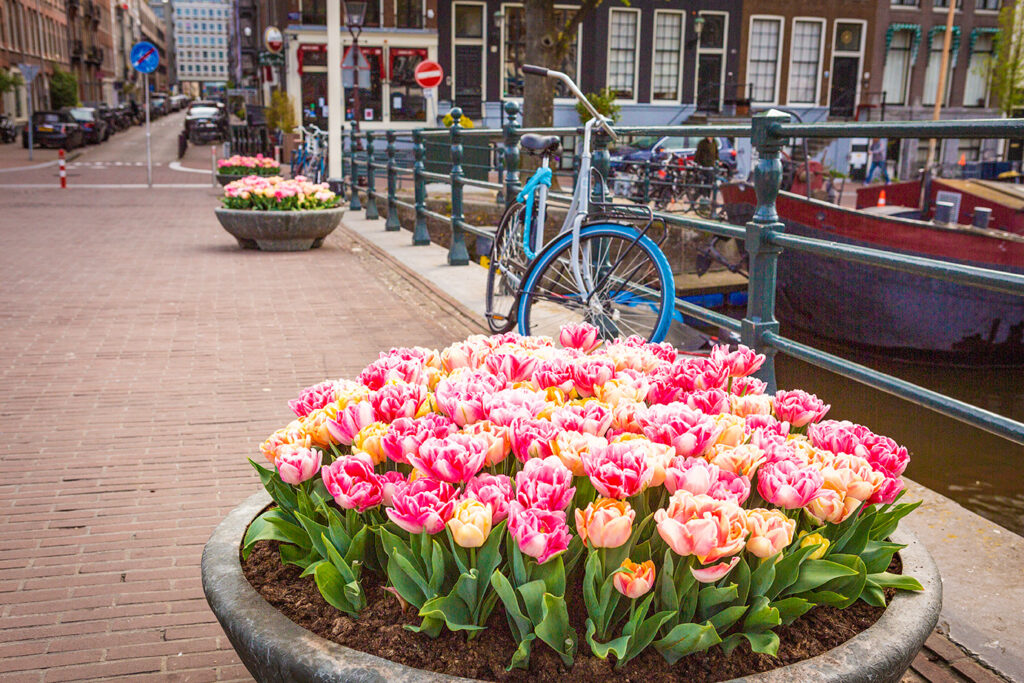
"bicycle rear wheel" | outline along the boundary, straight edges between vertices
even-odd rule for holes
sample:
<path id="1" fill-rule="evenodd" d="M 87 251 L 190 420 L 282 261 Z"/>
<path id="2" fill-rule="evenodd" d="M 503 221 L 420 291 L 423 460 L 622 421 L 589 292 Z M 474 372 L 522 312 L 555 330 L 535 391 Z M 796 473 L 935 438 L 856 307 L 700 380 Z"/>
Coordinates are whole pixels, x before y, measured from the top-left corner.
<path id="1" fill-rule="evenodd" d="M 580 269 L 587 291 L 581 292 L 572 271 L 572 233 L 563 234 L 540 254 L 526 275 L 518 307 L 519 333 L 557 338 L 561 326 L 567 323 L 586 322 L 595 325 L 606 339 L 637 335 L 654 342 L 663 341 L 671 322 L 674 309 L 674 279 L 668 261 L 654 242 L 628 226 L 608 223 L 586 226 L 581 230 L 579 240 Z"/>
<path id="2" fill-rule="evenodd" d="M 496 231 L 489 258 L 486 286 L 485 314 L 488 326 L 493 333 L 498 334 L 510 331 L 516 324 L 516 308 L 520 289 L 529 261 L 523 249 L 524 215 L 525 207 L 523 203 L 516 202 L 507 208 Z"/>

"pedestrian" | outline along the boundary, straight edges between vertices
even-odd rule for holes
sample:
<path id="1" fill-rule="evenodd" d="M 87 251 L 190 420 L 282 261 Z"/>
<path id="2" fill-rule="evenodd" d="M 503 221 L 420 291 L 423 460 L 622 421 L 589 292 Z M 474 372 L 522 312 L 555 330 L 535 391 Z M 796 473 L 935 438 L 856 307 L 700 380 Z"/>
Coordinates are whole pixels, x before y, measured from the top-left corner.
<path id="1" fill-rule="evenodd" d="M 869 150 L 871 157 L 871 162 L 866 179 L 866 183 L 871 183 L 873 179 L 876 168 L 881 169 L 882 178 L 885 184 L 889 184 L 890 180 L 887 170 L 887 143 L 879 138 L 873 138 Z"/>
<path id="2" fill-rule="evenodd" d="M 696 164 L 702 168 L 700 172 L 702 187 L 699 193 L 702 196 L 710 195 L 714 186 L 718 161 L 718 142 L 714 137 L 706 136 L 697 145 L 694 158 Z"/>

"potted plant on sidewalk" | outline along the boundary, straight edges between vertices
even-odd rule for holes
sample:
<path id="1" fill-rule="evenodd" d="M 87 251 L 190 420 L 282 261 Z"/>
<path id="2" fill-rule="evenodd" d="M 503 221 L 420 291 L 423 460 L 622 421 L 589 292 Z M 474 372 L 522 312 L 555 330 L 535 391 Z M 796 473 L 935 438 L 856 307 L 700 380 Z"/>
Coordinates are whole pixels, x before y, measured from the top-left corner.
<path id="1" fill-rule="evenodd" d="M 249 671 L 259 680 L 448 680 L 450 674 L 467 678 L 576 681 L 751 676 L 750 680 L 898 681 L 937 621 L 942 596 L 938 575 L 927 551 L 896 526 L 917 505 L 899 503 L 907 449 L 861 425 L 823 419 L 830 406 L 800 390 L 767 394 L 765 383 L 751 376 L 765 360 L 747 348 L 716 347 L 707 357 L 679 354 L 669 344 L 648 344 L 635 337 L 602 343 L 594 326 L 580 324 L 564 327 L 559 341 L 514 335 L 476 336 L 443 349 L 402 348 L 383 353 L 354 380 L 329 380 L 307 388 L 289 403 L 296 419 L 270 436 L 259 448 L 267 462 L 252 462 L 268 494 L 253 497 L 218 528 L 203 553 L 203 581 L 207 599 Z M 847 634 L 813 651 L 799 648 L 822 632 Z"/>
<path id="2" fill-rule="evenodd" d="M 300 176 L 287 181 L 278 176 L 267 178 L 253 175 L 241 178 L 226 185 L 222 199 L 223 207 L 214 210 L 222 227 L 234 237 L 242 248 L 270 251 L 300 251 L 321 246 L 323 239 L 337 227 L 344 213 L 344 207 L 339 205 L 339 198 L 324 184 L 315 184 Z"/>
<path id="3" fill-rule="evenodd" d="M 263 177 L 272 177 L 280 174 L 280 164 L 270 157 L 264 157 L 261 153 L 254 156 L 245 156 L 235 155 L 229 158 L 217 160 L 218 169 L 217 180 L 221 186 L 225 186 L 229 183 L 244 177 L 252 175 Z"/>

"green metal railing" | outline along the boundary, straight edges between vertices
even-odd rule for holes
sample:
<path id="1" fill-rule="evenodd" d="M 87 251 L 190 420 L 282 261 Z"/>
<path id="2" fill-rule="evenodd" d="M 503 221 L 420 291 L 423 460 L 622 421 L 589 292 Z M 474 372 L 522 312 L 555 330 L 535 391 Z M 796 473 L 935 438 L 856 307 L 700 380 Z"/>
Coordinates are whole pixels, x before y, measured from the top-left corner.
<path id="1" fill-rule="evenodd" d="M 909 138 L 1024 138 L 1024 120 L 966 120 L 947 122 L 792 123 L 789 115 L 776 110 L 756 114 L 749 125 L 722 125 L 615 128 L 621 136 L 710 136 L 749 137 L 759 156 L 752 173 L 757 205 L 752 219 L 743 227 L 694 216 L 655 212 L 665 223 L 742 241 L 750 258 L 747 310 L 741 321 L 676 297 L 676 309 L 698 320 L 737 332 L 743 343 L 768 357 L 758 374 L 775 391 L 774 356 L 779 352 L 926 407 L 1018 443 L 1024 444 L 1024 424 L 782 336 L 775 315 L 775 297 L 779 254 L 783 248 L 925 276 L 1021 296 L 1024 306 L 1024 275 L 908 255 L 897 252 L 858 247 L 786 233 L 775 206 L 782 180 L 781 150 L 790 138 L 839 138 L 862 137 Z M 426 221 L 428 217 L 448 224 L 450 232 L 449 265 L 467 265 L 466 233 L 491 238 L 495 228 L 471 225 L 464 219 L 464 187 L 473 186 L 494 190 L 509 206 L 521 188 L 519 138 L 523 133 L 574 136 L 580 132 L 574 128 L 521 129 L 518 124 L 519 105 L 505 102 L 506 123 L 503 129 L 466 129 L 456 124 L 447 129 L 418 129 L 408 136 L 388 130 L 386 154 L 382 160 L 375 157 L 378 134 L 349 135 L 350 142 L 362 139 L 364 152 L 348 154 L 350 208 L 359 209 L 360 166 L 366 179 L 367 218 L 377 218 L 375 174 L 383 159 L 387 177 L 387 230 L 400 230 L 399 206 L 414 211 L 413 245 L 430 244 Z M 494 150 L 494 157 L 503 160 L 499 183 L 467 177 L 463 163 L 467 139 Z M 451 187 L 451 215 L 427 210 L 427 183 L 443 183 Z M 425 162 L 428 146 L 436 147 L 449 147 L 449 173 L 428 172 Z M 609 174 L 608 139 L 598 134 L 594 141 L 593 166 L 607 178 Z M 396 198 L 400 178 L 412 178 L 414 186 L 413 204 Z M 413 163 L 409 166 L 399 165 L 399 146 L 407 139 L 411 147 Z M 550 201 L 568 203 L 570 195 L 552 191 Z M 462 118 L 457 107 L 450 112 L 454 122 Z"/>

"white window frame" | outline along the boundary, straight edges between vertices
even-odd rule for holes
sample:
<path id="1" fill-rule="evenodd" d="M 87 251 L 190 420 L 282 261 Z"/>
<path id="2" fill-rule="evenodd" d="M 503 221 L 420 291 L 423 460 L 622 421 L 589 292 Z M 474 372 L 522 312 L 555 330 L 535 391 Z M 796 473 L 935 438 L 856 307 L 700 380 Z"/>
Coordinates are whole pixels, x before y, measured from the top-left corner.
<path id="1" fill-rule="evenodd" d="M 606 66 L 605 83 L 607 87 L 611 88 L 608 77 L 607 68 L 610 63 L 612 49 L 611 44 L 612 14 L 618 12 L 636 14 L 636 40 L 634 48 L 633 98 L 624 98 L 616 97 L 616 103 L 634 104 L 639 101 L 639 77 L 640 55 L 640 44 L 642 39 L 643 25 L 643 17 L 642 12 L 639 8 L 617 7 L 609 7 L 608 14 L 608 30 L 606 42 Z"/>
<path id="2" fill-rule="evenodd" d="M 824 48 L 827 29 L 827 22 L 825 18 L 804 16 L 797 16 L 792 19 L 790 38 L 790 56 L 787 75 L 786 104 L 819 106 L 821 94 L 821 83 L 823 79 Z M 794 59 L 793 41 L 796 34 L 796 22 L 811 23 L 816 23 L 820 25 L 818 52 L 818 66 L 815 79 L 813 100 L 809 102 L 795 101 L 790 97 L 792 82 Z"/>
<path id="3" fill-rule="evenodd" d="M 825 106 L 831 108 L 831 85 L 834 74 L 834 61 L 837 56 L 844 57 L 858 57 L 858 72 L 855 86 L 854 107 L 855 114 L 860 100 L 861 90 L 863 85 L 864 61 L 865 46 L 867 41 L 867 19 L 835 18 L 833 22 L 828 91 L 828 100 Z M 858 52 L 836 50 L 836 43 L 838 36 L 838 26 L 842 24 L 861 24 L 860 46 Z"/>
<path id="4" fill-rule="evenodd" d="M 454 106 L 455 100 L 456 76 L 456 45 L 479 46 L 482 58 L 481 79 L 481 92 L 482 96 L 481 107 L 487 99 L 487 87 L 486 76 L 488 72 L 486 40 L 488 33 L 488 15 L 486 2 L 481 0 L 458 0 L 451 3 L 450 32 L 451 40 L 450 55 L 451 75 L 451 86 L 450 99 Z M 455 29 L 456 23 L 456 8 L 461 5 L 466 6 L 474 5 L 481 7 L 481 38 L 457 38 Z"/>
<path id="5" fill-rule="evenodd" d="M 988 73 L 984 75 L 978 74 L 975 76 L 984 80 L 985 88 L 984 103 L 980 108 L 989 108 L 992 96 L 992 90 L 990 81 L 992 64 L 990 62 Z M 967 59 L 967 65 L 965 75 L 965 81 L 962 98 L 967 92 L 967 84 L 972 75 L 971 63 L 974 54 L 983 54 L 969 51 Z M 992 47 L 991 51 L 984 53 L 993 58 L 995 57 L 996 41 L 997 34 L 988 34 L 992 36 Z M 962 106 L 972 108 L 979 108 L 977 105 L 968 105 L 966 101 L 962 101 Z"/>
<path id="6" fill-rule="evenodd" d="M 651 105 L 666 105 L 677 106 L 682 101 L 683 91 L 683 72 L 685 64 L 686 32 L 687 27 L 685 11 L 678 10 L 655 9 L 652 27 L 652 35 L 651 58 L 652 75 L 648 99 Z M 680 32 L 681 30 L 677 81 L 676 90 L 677 96 L 675 100 L 659 99 L 654 98 L 653 68 L 657 51 L 657 27 L 659 14 L 674 14 L 680 16 L 681 23 Z M 641 34 L 638 30 L 638 39 Z"/>
<path id="7" fill-rule="evenodd" d="M 701 54 L 718 54 L 722 56 L 719 81 L 720 87 L 718 102 L 720 106 L 724 98 L 725 78 L 728 44 L 730 13 L 721 11 L 700 10 L 697 16 L 719 15 L 724 17 L 723 27 L 723 44 L 721 48 L 702 48 L 699 39 L 696 44 L 696 60 L 694 64 L 694 77 L 693 100 L 695 105 L 698 96 L 699 86 L 698 78 L 700 58 Z"/>
<path id="8" fill-rule="evenodd" d="M 998 8 L 994 10 L 990 9 L 986 9 L 978 8 L 975 3 L 974 11 L 975 14 L 989 15 L 990 16 L 998 15 L 1001 10 L 1005 4 L 1005 0 L 1004 2 L 1000 2 Z"/>
<path id="9" fill-rule="evenodd" d="M 499 100 L 523 103 L 523 97 L 506 96 L 504 92 L 504 67 L 506 63 L 506 52 L 508 23 L 502 22 L 499 39 Z M 583 24 L 577 25 L 576 50 L 576 80 L 578 81 L 582 65 L 581 56 L 582 52 L 581 43 Z M 500 7 L 502 15 L 508 17 L 507 8 L 516 7 L 525 11 L 524 2 L 503 2 Z M 566 98 L 562 97 L 555 97 L 554 103 L 576 103 L 575 97 Z M 562 9 L 573 10 L 580 9 L 578 5 L 555 4 L 554 9 Z"/>
<path id="10" fill-rule="evenodd" d="M 910 58 L 913 50 L 913 33 L 904 29 L 896 32 L 906 32 L 911 33 L 907 49 L 907 61 L 904 66 L 904 71 L 902 79 L 902 87 L 903 89 L 898 101 L 886 102 L 890 104 L 894 106 L 904 106 L 908 103 L 909 93 L 910 76 L 913 68 L 913 64 Z M 885 79 L 885 70 L 888 66 L 888 59 L 891 48 L 887 48 L 882 70 L 882 85 L 884 91 Z"/>
<path id="11" fill-rule="evenodd" d="M 755 20 L 768 20 L 775 21 L 779 26 L 779 37 L 776 61 L 774 93 L 774 99 L 769 102 L 759 100 L 755 101 L 752 98 L 752 104 L 761 105 L 776 105 L 780 103 L 780 89 L 782 54 L 784 50 L 785 30 L 785 18 L 781 15 L 756 14 L 750 16 L 748 27 L 747 45 L 746 81 L 751 84 L 752 51 L 749 46 L 752 35 L 753 24 Z M 751 96 L 753 95 L 753 88 L 750 88 Z"/>

